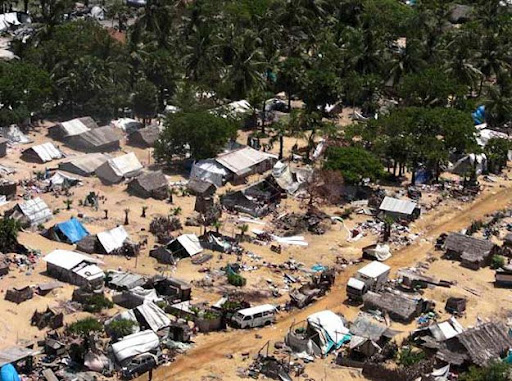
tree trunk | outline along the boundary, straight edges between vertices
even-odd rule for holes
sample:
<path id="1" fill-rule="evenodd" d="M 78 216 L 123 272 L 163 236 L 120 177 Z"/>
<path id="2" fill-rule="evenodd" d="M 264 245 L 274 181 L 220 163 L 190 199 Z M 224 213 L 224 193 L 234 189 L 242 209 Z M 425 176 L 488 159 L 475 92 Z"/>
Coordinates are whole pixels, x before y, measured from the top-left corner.
<path id="1" fill-rule="evenodd" d="M 261 133 L 264 137 L 265 133 L 265 118 L 266 120 L 265 103 L 267 102 L 263 101 L 262 114 L 261 131 Z"/>
<path id="2" fill-rule="evenodd" d="M 288 112 L 291 112 L 291 95 L 292 97 L 291 93 L 288 93 Z"/>
<path id="3" fill-rule="evenodd" d="M 280 143 L 279 150 L 279 160 L 282 160 L 283 158 L 284 143 L 284 139 L 283 135 L 280 135 L 279 138 L 279 145 Z"/>
<path id="4" fill-rule="evenodd" d="M 413 186 L 415 185 L 416 177 L 416 171 L 417 167 L 415 165 L 412 170 L 411 183 L 412 187 Z"/>
<path id="5" fill-rule="evenodd" d="M 395 160 L 393 166 L 393 176 L 396 177 L 396 173 L 397 167 L 398 162 Z"/>
<path id="6" fill-rule="evenodd" d="M 29 0 L 25 0 L 23 1 L 24 7 L 24 12 L 27 13 L 28 13 Z"/>

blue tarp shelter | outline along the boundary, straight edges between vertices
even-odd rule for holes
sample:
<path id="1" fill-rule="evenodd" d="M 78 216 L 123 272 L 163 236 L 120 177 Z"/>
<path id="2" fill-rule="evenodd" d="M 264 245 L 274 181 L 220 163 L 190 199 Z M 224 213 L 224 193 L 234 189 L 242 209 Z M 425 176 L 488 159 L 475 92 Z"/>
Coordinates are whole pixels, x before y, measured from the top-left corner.
<path id="1" fill-rule="evenodd" d="M 485 107 L 486 106 L 482 105 L 478 107 L 477 108 L 472 114 L 472 115 L 475 125 L 477 125 L 481 124 L 485 122 Z"/>
<path id="2" fill-rule="evenodd" d="M 0 371 L 0 381 L 20 381 L 20 378 L 16 370 L 12 364 L 7 364 L 2 367 Z"/>
<path id="3" fill-rule="evenodd" d="M 62 233 L 70 243 L 75 243 L 79 241 L 90 234 L 85 228 L 76 218 L 72 217 L 70 220 L 57 224 L 56 224 L 54 228 L 57 233 Z"/>

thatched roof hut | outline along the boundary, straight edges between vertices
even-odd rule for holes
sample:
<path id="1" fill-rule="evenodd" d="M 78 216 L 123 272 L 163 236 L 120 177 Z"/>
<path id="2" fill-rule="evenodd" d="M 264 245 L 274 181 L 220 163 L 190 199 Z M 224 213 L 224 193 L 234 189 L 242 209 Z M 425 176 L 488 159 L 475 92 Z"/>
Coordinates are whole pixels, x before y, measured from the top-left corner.
<path id="1" fill-rule="evenodd" d="M 388 314 L 391 319 L 397 321 L 406 323 L 411 321 L 422 313 L 424 304 L 424 299 L 414 299 L 399 293 L 384 292 L 380 294 L 370 291 L 363 296 L 364 308 L 367 310 L 379 310 Z"/>
<path id="2" fill-rule="evenodd" d="M 490 263 L 491 256 L 496 253 L 498 248 L 492 241 L 481 239 L 458 233 L 451 233 L 446 239 L 444 246 L 447 256 L 460 260 L 462 265 L 475 270 Z"/>
<path id="3" fill-rule="evenodd" d="M 136 131 L 135 131 L 128 136 L 128 140 L 131 145 L 145 148 L 149 147 L 153 147 L 155 143 L 158 139 L 160 134 L 160 129 L 157 125 L 152 125 Z"/>
<path id="4" fill-rule="evenodd" d="M 169 187 L 167 178 L 162 172 L 158 171 L 159 172 L 148 172 L 142 174 L 130 181 L 128 185 L 128 192 L 139 197 L 146 198 L 154 198 L 160 200 L 165 199 L 168 195 L 168 191 Z"/>

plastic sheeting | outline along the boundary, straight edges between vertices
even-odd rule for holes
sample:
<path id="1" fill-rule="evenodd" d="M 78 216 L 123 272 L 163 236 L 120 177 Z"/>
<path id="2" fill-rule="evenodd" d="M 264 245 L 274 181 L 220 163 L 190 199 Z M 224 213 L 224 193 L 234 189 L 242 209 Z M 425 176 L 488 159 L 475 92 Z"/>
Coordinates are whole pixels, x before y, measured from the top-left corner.
<path id="1" fill-rule="evenodd" d="M 307 320 L 309 327 L 315 330 L 319 335 L 319 339 L 322 351 L 325 355 L 333 348 L 339 348 L 342 344 L 350 339 L 349 329 L 345 327 L 342 318 L 331 311 L 325 310 L 313 314 L 308 317 Z"/>
<path id="2" fill-rule="evenodd" d="M 107 254 L 108 254 L 117 249 L 122 247 L 123 243 L 128 239 L 128 234 L 122 225 L 108 231 L 105 231 L 97 234 L 98 239 Z"/>
<path id="3" fill-rule="evenodd" d="M 138 355 L 149 352 L 155 349 L 159 346 L 159 338 L 151 329 L 137 333 L 133 334 L 127 336 L 117 343 L 112 344 L 112 348 L 116 359 L 120 362 Z"/>
<path id="4" fill-rule="evenodd" d="M 170 325 L 171 321 L 162 309 L 155 304 L 151 302 L 147 302 L 135 308 L 140 314 L 150 328 L 155 332 L 156 332 Z"/>
<path id="5" fill-rule="evenodd" d="M 85 228 L 76 218 L 73 217 L 69 220 L 55 225 L 55 229 L 61 231 L 71 243 L 75 243 L 79 241 L 90 234 Z"/>
<path id="6" fill-rule="evenodd" d="M 191 178 L 197 178 L 209 182 L 213 184 L 218 188 L 222 187 L 225 178 L 229 173 L 224 167 L 212 159 L 205 160 L 199 161 L 193 164 L 190 175 Z"/>
<path id="7" fill-rule="evenodd" d="M 20 381 L 20 378 L 16 370 L 12 364 L 7 364 L 2 367 L 0 371 L 0 381 Z"/>

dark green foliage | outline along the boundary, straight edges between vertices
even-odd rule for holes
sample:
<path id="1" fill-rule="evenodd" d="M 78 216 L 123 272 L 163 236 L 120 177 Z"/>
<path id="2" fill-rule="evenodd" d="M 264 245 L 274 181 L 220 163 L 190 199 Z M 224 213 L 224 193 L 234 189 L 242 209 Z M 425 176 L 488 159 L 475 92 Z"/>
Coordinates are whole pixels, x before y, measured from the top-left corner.
<path id="1" fill-rule="evenodd" d="M 126 319 L 118 319 L 120 320 L 115 320 L 106 326 L 106 330 L 113 338 L 118 339 L 133 333 L 133 329 L 136 324 L 134 321 Z"/>
<path id="2" fill-rule="evenodd" d="M 502 268 L 505 264 L 505 257 L 504 257 L 500 255 L 494 255 L 492 258 L 491 264 L 491 268 L 494 269 L 498 269 Z"/>
<path id="3" fill-rule="evenodd" d="M 327 151 L 326 155 L 327 159 L 325 163 L 325 168 L 328 170 L 340 171 L 345 182 L 349 184 L 360 184 L 363 179 L 368 178 L 372 180 L 377 180 L 383 176 L 383 167 L 378 158 L 377 158 L 370 152 L 361 148 L 355 147 L 330 147 Z"/>
<path id="4" fill-rule="evenodd" d="M 100 312 L 104 309 L 109 309 L 113 307 L 114 303 L 103 295 L 101 294 L 95 294 L 90 297 L 87 300 L 84 305 L 84 310 L 88 312 L 95 313 Z"/>
<path id="5" fill-rule="evenodd" d="M 103 332 L 103 325 L 96 319 L 92 317 L 88 317 L 77 321 L 71 324 L 67 328 L 68 333 L 79 335 L 84 337 L 91 333 L 96 332 Z"/>
<path id="6" fill-rule="evenodd" d="M 205 111 L 187 112 L 181 112 L 169 115 L 166 120 L 164 125 L 164 129 L 155 145 L 154 155 L 157 160 L 171 162 L 174 157 L 184 157 L 187 152 L 186 145 L 190 147 L 189 151 L 192 158 L 198 160 L 216 156 L 230 139 L 236 136 L 236 130 L 238 125 L 237 121 L 230 118 L 225 118 Z"/>
<path id="7" fill-rule="evenodd" d="M 228 275 L 228 283 L 234 286 L 238 287 L 242 287 L 246 285 L 247 279 L 238 274 L 234 273 Z"/>
<path id="8" fill-rule="evenodd" d="M 158 90 L 154 84 L 146 80 L 141 80 L 135 85 L 134 92 L 132 99 L 132 108 L 136 116 L 145 119 L 149 119 L 155 117 L 158 106 L 158 96 L 157 98 Z"/>
<path id="9" fill-rule="evenodd" d="M 408 347 L 402 347 L 399 351 L 397 355 L 397 362 L 402 366 L 406 367 L 411 366 L 423 360 L 426 356 L 424 352 L 419 350 L 416 350 L 411 347 L 407 346 Z"/>
<path id="10" fill-rule="evenodd" d="M 508 151 L 512 149 L 512 144 L 509 140 L 498 138 L 491 138 L 488 142 L 485 148 L 485 152 L 487 156 L 488 160 L 488 166 L 490 171 L 494 173 L 500 173 L 507 164 L 508 156 Z"/>
<path id="11" fill-rule="evenodd" d="M 19 222 L 13 219 L 9 218 L 0 218 L 0 253 L 6 253 L 15 252 L 18 242 L 17 238 L 20 227 Z"/>
<path id="12" fill-rule="evenodd" d="M 512 372 L 511 364 L 503 361 L 497 360 L 490 364 L 489 366 L 482 368 L 474 366 L 471 366 L 467 372 L 461 374 L 459 378 L 460 381 L 509 381 L 511 378 L 511 370 Z"/>

